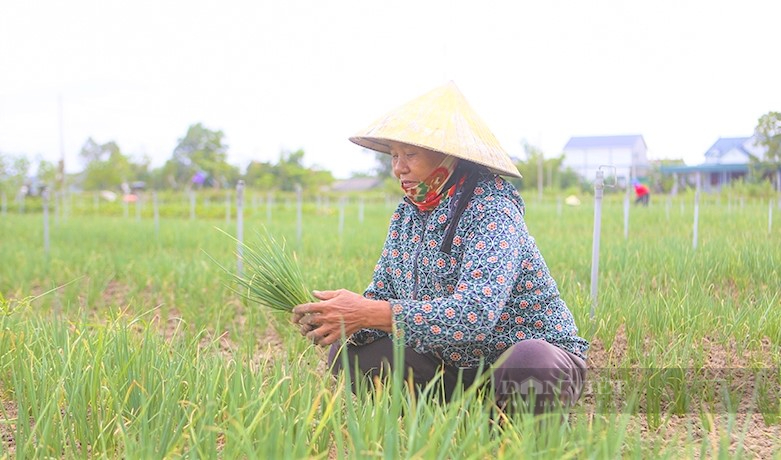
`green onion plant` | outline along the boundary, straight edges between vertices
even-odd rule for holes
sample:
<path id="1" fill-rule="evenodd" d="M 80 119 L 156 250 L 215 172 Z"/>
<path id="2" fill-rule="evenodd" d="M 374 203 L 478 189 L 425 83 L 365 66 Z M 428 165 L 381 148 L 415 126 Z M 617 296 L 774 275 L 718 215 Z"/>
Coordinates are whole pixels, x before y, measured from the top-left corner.
<path id="1" fill-rule="evenodd" d="M 297 305 L 310 302 L 315 299 L 306 287 L 295 255 L 288 252 L 285 240 L 280 243 L 273 237 L 269 231 L 264 228 L 257 232 L 255 244 L 250 245 L 231 237 L 241 249 L 236 254 L 243 258 L 244 272 L 234 272 L 222 267 L 238 287 L 235 291 L 251 304 L 261 305 L 276 310 L 289 312 Z"/>

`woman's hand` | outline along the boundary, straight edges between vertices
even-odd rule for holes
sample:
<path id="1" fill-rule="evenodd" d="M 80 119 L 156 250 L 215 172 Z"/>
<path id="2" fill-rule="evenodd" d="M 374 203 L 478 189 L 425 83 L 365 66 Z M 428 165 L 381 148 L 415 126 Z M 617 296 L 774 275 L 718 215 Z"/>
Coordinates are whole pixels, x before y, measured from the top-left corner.
<path id="1" fill-rule="evenodd" d="M 368 299 L 354 292 L 344 289 L 332 291 L 313 291 L 314 296 L 321 301 L 298 305 L 293 310 L 293 323 L 300 325 L 300 333 L 316 344 L 324 346 L 332 344 L 339 340 L 344 329 L 345 338 L 364 328 L 370 328 L 391 331 L 392 325 L 392 319 L 390 305 L 387 301 L 379 301 Z"/>

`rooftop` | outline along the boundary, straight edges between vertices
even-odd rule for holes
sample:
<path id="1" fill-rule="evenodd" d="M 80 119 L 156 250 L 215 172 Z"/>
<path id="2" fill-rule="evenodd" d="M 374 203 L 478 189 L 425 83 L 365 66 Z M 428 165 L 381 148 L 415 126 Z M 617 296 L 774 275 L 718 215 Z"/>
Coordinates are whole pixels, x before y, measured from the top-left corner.
<path id="1" fill-rule="evenodd" d="M 616 147 L 634 147 L 640 141 L 645 147 L 645 142 L 642 135 L 618 135 L 614 136 L 593 136 L 571 137 L 563 149 L 569 149 Z"/>
<path id="2" fill-rule="evenodd" d="M 376 187 L 384 181 L 380 178 L 368 177 L 361 177 L 359 178 L 353 178 L 335 182 L 331 187 L 333 191 L 345 192 L 354 191 L 362 191 L 369 190 Z"/>
<path id="3" fill-rule="evenodd" d="M 738 149 L 747 155 L 750 153 L 745 150 L 744 145 L 750 138 L 748 137 L 735 137 L 731 138 L 720 138 L 706 151 L 705 156 L 708 157 L 720 157 L 734 149 Z"/>

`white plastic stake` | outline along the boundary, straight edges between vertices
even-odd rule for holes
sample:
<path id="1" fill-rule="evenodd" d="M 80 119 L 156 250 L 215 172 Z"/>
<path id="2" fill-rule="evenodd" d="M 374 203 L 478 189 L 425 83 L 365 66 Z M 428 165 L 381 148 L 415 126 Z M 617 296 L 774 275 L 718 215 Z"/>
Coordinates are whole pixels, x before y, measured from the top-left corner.
<path id="1" fill-rule="evenodd" d="M 591 284 L 591 303 L 590 318 L 594 320 L 596 307 L 598 302 L 598 281 L 599 255 L 601 224 L 601 213 L 604 185 L 604 172 L 600 169 L 596 171 L 596 177 L 594 185 L 595 193 L 594 224 L 593 230 L 592 249 Z"/>
<path id="2" fill-rule="evenodd" d="M 272 218 L 272 209 L 274 200 L 273 197 L 273 192 L 269 191 L 267 194 L 266 207 L 266 213 L 267 223 L 271 224 Z"/>
<path id="3" fill-rule="evenodd" d="M 243 213 L 244 189 L 244 180 L 239 180 L 237 184 L 236 196 L 237 216 L 237 270 L 240 275 L 243 273 Z"/>
<path id="4" fill-rule="evenodd" d="M 230 225 L 231 217 L 231 194 L 229 190 L 226 194 L 225 202 L 226 212 L 225 216 L 226 218 L 226 227 Z"/>
<path id="5" fill-rule="evenodd" d="M 297 211 L 297 238 L 300 243 L 302 236 L 302 205 L 303 197 L 302 188 L 300 184 L 296 184 L 295 189 L 296 187 Z"/>
<path id="6" fill-rule="evenodd" d="M 51 204 L 53 204 L 54 226 L 59 225 L 62 215 L 62 208 L 64 204 L 64 200 L 62 196 L 64 192 L 60 191 L 60 192 L 55 191 L 53 194 Z"/>
<path id="7" fill-rule="evenodd" d="M 340 236 L 343 232 L 344 226 L 345 204 L 345 200 L 346 201 L 344 197 L 341 197 L 339 203 L 339 210 L 338 229 L 338 233 Z"/>
<path id="8" fill-rule="evenodd" d="M 195 220 L 195 216 L 196 200 L 195 192 L 191 190 L 189 193 L 190 203 L 190 220 Z"/>
<path id="9" fill-rule="evenodd" d="M 157 194 L 155 190 L 153 193 L 153 205 L 154 223 L 155 231 L 156 235 L 159 235 L 159 212 Z"/>
<path id="10" fill-rule="evenodd" d="M 779 167 L 779 168 L 776 172 L 776 189 L 778 193 L 778 198 L 777 205 L 778 209 L 781 209 L 781 167 Z"/>
<path id="11" fill-rule="evenodd" d="M 781 211 L 781 168 L 779 168 L 779 169 L 776 173 L 776 186 L 778 194 L 777 195 L 777 206 Z"/>
<path id="12" fill-rule="evenodd" d="M 50 250 L 49 222 L 49 199 L 50 195 L 48 189 L 47 189 L 42 192 L 43 204 L 43 222 L 44 244 L 44 251 L 47 256 Z"/>
<path id="13" fill-rule="evenodd" d="M 697 175 L 697 184 L 695 192 L 694 211 L 693 234 L 693 249 L 697 250 L 698 242 L 698 234 L 699 212 L 700 191 L 701 183 L 701 175 L 699 172 Z"/>
<path id="14" fill-rule="evenodd" d="M 25 210 L 25 193 L 24 193 L 20 191 L 17 195 L 17 199 L 18 209 L 21 214 L 24 214 Z"/>
<path id="15" fill-rule="evenodd" d="M 668 196 L 666 201 L 665 212 L 666 216 L 666 220 L 669 221 L 670 219 L 670 210 L 671 206 L 672 198 L 671 196 Z"/>
<path id="16" fill-rule="evenodd" d="M 628 240 L 629 232 L 629 225 L 630 203 L 629 189 L 627 185 L 627 192 L 624 199 L 624 236 L 625 240 Z"/>
<path id="17" fill-rule="evenodd" d="M 60 193 L 58 192 L 54 192 L 53 200 L 54 210 L 53 208 L 54 220 L 54 224 L 56 227 L 59 223 L 60 213 L 60 204 L 59 206 L 60 201 L 59 199 Z"/>

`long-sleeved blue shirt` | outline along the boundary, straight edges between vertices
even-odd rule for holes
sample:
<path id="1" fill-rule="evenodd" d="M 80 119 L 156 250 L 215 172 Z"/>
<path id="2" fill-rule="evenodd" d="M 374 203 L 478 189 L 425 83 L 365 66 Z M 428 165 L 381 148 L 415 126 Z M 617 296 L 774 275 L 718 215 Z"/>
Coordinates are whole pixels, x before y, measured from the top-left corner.
<path id="1" fill-rule="evenodd" d="M 458 195 L 447 197 L 432 211 L 422 212 L 405 199 L 392 215 L 386 240 L 370 284 L 364 293 L 365 298 L 390 301 L 395 327 L 407 345 L 422 353 L 433 352 L 449 365 L 468 368 L 479 367 L 481 360 L 490 365 L 515 343 L 527 339 L 542 339 L 584 358 L 589 344 L 579 336 L 571 313 L 563 300 L 542 256 L 524 221 L 524 204 L 517 190 L 508 182 L 496 175 L 485 175 L 478 182 L 472 197 L 459 220 L 449 253 L 441 252 L 441 244 Z M 387 333 L 364 328 L 351 337 L 352 343 L 365 344 Z"/>

